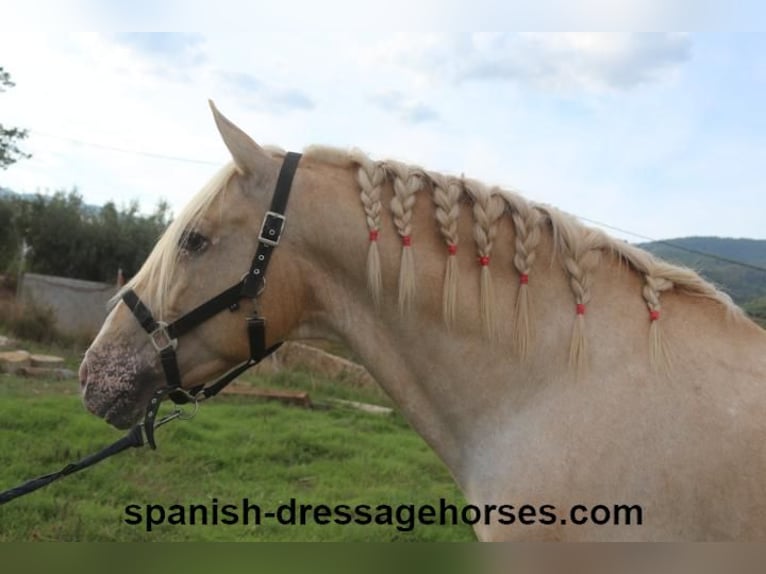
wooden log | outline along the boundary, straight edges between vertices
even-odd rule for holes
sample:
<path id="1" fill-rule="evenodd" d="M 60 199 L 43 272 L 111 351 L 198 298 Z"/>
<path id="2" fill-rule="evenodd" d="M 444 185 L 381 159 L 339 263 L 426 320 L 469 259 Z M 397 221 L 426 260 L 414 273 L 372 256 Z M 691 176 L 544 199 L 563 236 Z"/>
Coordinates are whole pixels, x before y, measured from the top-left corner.
<path id="1" fill-rule="evenodd" d="M 328 399 L 329 403 L 357 410 L 371 414 L 382 415 L 389 415 L 393 413 L 393 409 L 388 407 L 366 403 L 339 399 Z"/>
<path id="2" fill-rule="evenodd" d="M 224 388 L 223 393 L 237 395 L 252 396 L 269 400 L 273 400 L 288 404 L 305 408 L 312 408 L 312 404 L 308 392 L 303 391 L 299 391 L 268 389 L 263 389 L 242 385 L 234 384 Z"/>
<path id="3" fill-rule="evenodd" d="M 0 370 L 9 373 L 15 373 L 21 368 L 30 366 L 30 355 L 28 352 L 21 350 L 0 352 Z"/>
<path id="4" fill-rule="evenodd" d="M 49 355 L 35 354 L 30 355 L 30 363 L 32 367 L 55 368 L 61 368 L 64 364 L 64 359 L 60 357 Z"/>
<path id="5" fill-rule="evenodd" d="M 36 378 L 45 378 L 57 380 L 69 380 L 77 378 L 77 373 L 69 369 L 57 368 L 49 368 L 29 366 L 20 367 L 16 373 L 17 375 Z"/>

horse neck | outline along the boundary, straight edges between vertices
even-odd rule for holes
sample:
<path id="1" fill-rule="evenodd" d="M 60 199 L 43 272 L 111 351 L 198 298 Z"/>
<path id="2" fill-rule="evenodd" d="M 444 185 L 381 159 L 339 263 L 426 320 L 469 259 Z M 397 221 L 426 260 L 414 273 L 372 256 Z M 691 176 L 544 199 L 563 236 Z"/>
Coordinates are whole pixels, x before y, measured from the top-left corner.
<path id="1" fill-rule="evenodd" d="M 553 389 L 567 390 L 601 380 L 636 389 L 655 380 L 667 384 L 667 375 L 652 364 L 646 276 L 606 248 L 576 250 L 577 241 L 569 241 L 573 253 L 562 253 L 560 234 L 572 233 L 568 228 L 556 230 L 544 218 L 537 221 L 540 236 L 520 247 L 519 218 L 484 203 L 476 212 L 476 201 L 461 201 L 456 222 L 457 254 L 451 255 L 441 222 L 434 223 L 435 203 L 432 190 L 418 191 L 409 215 L 387 209 L 398 193 L 388 178 L 380 189 L 380 213 L 370 236 L 370 215 L 361 199 L 356 168 L 318 168 L 297 205 L 303 215 L 296 225 L 307 239 L 301 246 L 305 268 L 303 276 L 314 299 L 299 334 L 331 336 L 344 340 L 398 405 L 407 418 L 460 479 L 464 450 L 481 439 L 488 426 L 505 427 L 536 397 Z M 669 342 L 695 339 L 694 329 L 706 329 L 711 340 L 730 331 L 740 333 L 741 325 L 726 323 L 724 307 L 718 301 L 668 292 L 662 322 L 669 322 Z M 448 327 L 443 305 L 445 273 L 451 256 L 457 270 L 455 314 Z M 377 305 L 369 287 L 368 260 L 371 247 L 377 250 L 380 272 L 380 295 Z M 519 290 L 526 289 L 528 331 L 524 346 L 519 346 Z M 411 256 L 412 285 L 400 279 L 405 255 Z M 483 238 L 479 229 L 490 219 L 494 230 Z M 596 242 L 593 236 L 585 236 L 585 246 Z M 481 265 L 480 257 L 489 257 L 489 265 Z M 402 285 L 411 290 L 403 300 Z"/>
<path id="2" fill-rule="evenodd" d="M 523 367 L 510 351 L 515 302 L 520 278 L 513 264 L 515 235 L 512 217 L 500 217 L 496 225 L 489 269 L 479 263 L 481 249 L 475 240 L 474 207 L 462 200 L 456 224 L 457 253 L 452 255 L 438 226 L 434 224 L 434 202 L 429 189 L 418 192 L 406 230 L 400 227 L 387 207 L 397 194 L 390 181 L 382 187 L 379 230 L 372 244 L 355 170 L 319 167 L 294 202 L 297 222 L 290 221 L 291 229 L 299 229 L 305 239 L 299 248 L 305 265 L 303 276 L 313 300 L 296 336 L 324 336 L 344 340 L 399 406 L 410 422 L 454 470 L 463 443 L 472 414 L 478 414 L 528 391 L 523 383 L 509 386 L 508 372 L 515 372 L 521 382 L 531 380 L 523 372 L 538 363 L 538 349 L 533 349 Z M 457 269 L 455 317 L 446 328 L 442 297 L 446 266 L 452 256 Z M 537 295 L 572 307 L 566 280 L 560 272 L 553 280 L 541 275 Z M 380 262 L 380 298 L 376 306 L 366 271 L 370 248 L 376 247 Z M 489 271 L 489 282 L 496 285 L 489 316 L 496 323 L 490 332 L 482 315 L 482 275 Z M 401 278 L 403 256 L 407 249 L 412 257 L 413 287 L 411 298 L 402 305 Z M 539 238 L 538 266 L 554 275 L 552 235 Z M 559 341 L 566 366 L 566 336 L 561 332 Z M 491 387 L 498 382 L 504 387 L 502 399 Z M 411 245 L 405 245 L 401 235 L 409 233 Z M 548 340 L 560 336 L 543 333 Z M 541 307 L 540 315 L 550 312 Z"/>

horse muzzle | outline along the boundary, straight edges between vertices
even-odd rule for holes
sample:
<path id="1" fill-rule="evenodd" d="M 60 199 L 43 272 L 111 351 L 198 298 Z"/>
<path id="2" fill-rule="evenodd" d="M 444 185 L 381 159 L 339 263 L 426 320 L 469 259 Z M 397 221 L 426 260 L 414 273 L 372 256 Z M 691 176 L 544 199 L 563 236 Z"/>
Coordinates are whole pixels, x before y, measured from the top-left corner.
<path id="1" fill-rule="evenodd" d="M 117 428 L 124 429 L 129 427 L 141 418 L 148 403 L 161 380 L 159 371 L 150 364 L 144 363 L 139 357 L 115 353 L 113 349 L 98 352 L 88 351 L 80 366 L 79 375 L 83 402 L 88 411 L 98 416 Z"/>

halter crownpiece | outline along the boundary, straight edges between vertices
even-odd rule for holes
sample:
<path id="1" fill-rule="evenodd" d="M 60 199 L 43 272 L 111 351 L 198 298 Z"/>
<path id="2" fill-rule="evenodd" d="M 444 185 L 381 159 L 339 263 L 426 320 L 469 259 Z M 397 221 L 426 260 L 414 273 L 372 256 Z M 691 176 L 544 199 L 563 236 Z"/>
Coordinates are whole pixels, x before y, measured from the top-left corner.
<path id="1" fill-rule="evenodd" d="M 293 179 L 301 157 L 300 153 L 288 152 L 285 157 L 279 175 L 269 211 L 265 213 L 258 236 L 258 246 L 249 271 L 238 283 L 220 293 L 171 323 L 157 321 L 150 310 L 130 288 L 122 296 L 122 300 L 148 335 L 152 344 L 159 355 L 167 385 L 155 392 L 148 406 L 144 419 L 144 430 L 147 442 L 152 448 L 156 448 L 154 437 L 155 420 L 161 402 L 166 395 L 177 404 L 206 399 L 216 394 L 243 372 L 261 361 L 277 349 L 282 343 L 266 347 L 266 321 L 255 311 L 246 321 L 250 355 L 248 359 L 228 372 L 207 387 L 204 383 L 189 390 L 183 389 L 176 353 L 180 337 L 202 323 L 224 310 L 237 311 L 242 299 L 256 299 L 265 287 L 265 274 L 273 251 L 279 244 L 286 222 L 285 212 Z"/>

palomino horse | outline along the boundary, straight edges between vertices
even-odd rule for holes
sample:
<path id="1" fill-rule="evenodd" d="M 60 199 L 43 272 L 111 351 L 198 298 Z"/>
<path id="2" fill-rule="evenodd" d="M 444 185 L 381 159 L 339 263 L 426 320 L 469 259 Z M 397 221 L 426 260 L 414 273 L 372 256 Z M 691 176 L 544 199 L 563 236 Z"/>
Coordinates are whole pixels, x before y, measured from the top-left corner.
<path id="1" fill-rule="evenodd" d="M 410 423 L 444 461 L 470 503 L 486 513 L 474 529 L 479 539 L 657 540 L 766 539 L 766 333 L 742 315 L 727 297 L 692 272 L 657 260 L 637 248 L 611 238 L 550 207 L 530 203 L 512 192 L 390 161 L 374 162 L 362 153 L 310 147 L 295 172 L 283 237 L 270 262 L 267 285 L 257 299 L 258 312 L 268 321 L 267 345 L 288 339 L 321 337 L 342 341 L 352 349 L 397 404 Z M 168 229 L 129 286 L 159 318 L 173 320 L 241 279 L 256 251 L 259 225 L 269 204 L 285 153 L 262 148 L 213 108 L 216 123 L 233 159 L 199 192 Z M 80 367 L 86 408 L 121 429 L 137 421 L 155 391 L 166 383 L 154 348 L 124 302 L 116 304 Z M 255 307 L 248 299 L 240 307 L 222 311 L 185 334 L 176 350 L 183 387 L 193 388 L 226 371 L 249 356 L 243 320 Z M 632 520 L 606 521 L 625 506 L 641 507 Z M 588 524 L 573 525 L 575 516 L 591 516 Z M 509 504 L 517 514 L 509 525 Z"/>

